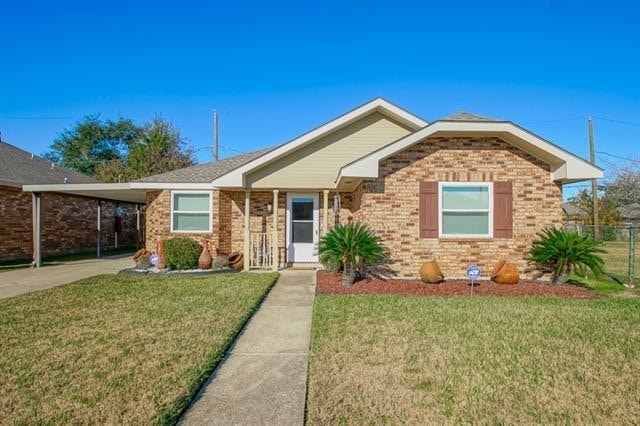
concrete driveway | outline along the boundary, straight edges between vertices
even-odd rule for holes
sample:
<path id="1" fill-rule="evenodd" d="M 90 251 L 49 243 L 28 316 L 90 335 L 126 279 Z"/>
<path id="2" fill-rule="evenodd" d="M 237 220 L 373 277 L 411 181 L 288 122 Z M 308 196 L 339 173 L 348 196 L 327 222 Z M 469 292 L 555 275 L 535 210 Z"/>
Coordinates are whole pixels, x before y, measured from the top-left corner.
<path id="1" fill-rule="evenodd" d="M 89 259 L 67 262 L 63 264 L 38 268 L 26 268 L 0 272 L 0 299 L 10 297 L 29 292 L 54 287 L 95 275 L 115 273 L 125 268 L 134 266 L 130 254 L 121 254 L 97 259 Z"/>

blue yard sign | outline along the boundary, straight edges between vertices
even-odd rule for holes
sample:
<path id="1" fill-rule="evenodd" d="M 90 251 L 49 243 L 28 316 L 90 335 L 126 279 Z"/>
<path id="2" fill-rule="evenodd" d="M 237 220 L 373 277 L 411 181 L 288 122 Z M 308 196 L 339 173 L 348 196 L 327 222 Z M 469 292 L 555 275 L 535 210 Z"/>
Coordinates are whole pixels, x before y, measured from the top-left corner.
<path id="1" fill-rule="evenodd" d="M 481 274 L 481 272 L 480 268 L 476 265 L 472 265 L 467 268 L 466 273 L 467 277 L 471 280 L 474 281 L 480 278 Z"/>
<path id="2" fill-rule="evenodd" d="M 481 271 L 479 267 L 476 265 L 472 265 L 467 268 L 466 273 L 467 277 L 471 280 L 471 295 L 473 295 L 473 291 L 475 286 L 475 281 L 479 279 L 481 275 Z"/>

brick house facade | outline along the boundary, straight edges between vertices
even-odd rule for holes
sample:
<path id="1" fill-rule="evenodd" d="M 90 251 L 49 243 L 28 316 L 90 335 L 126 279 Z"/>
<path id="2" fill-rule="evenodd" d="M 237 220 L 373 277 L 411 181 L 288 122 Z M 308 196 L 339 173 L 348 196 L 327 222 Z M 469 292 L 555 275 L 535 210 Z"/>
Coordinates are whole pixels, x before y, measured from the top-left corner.
<path id="1" fill-rule="evenodd" d="M 381 98 L 377 98 L 283 145 L 145 178 L 124 185 L 126 191 L 146 191 L 146 240 L 148 249 L 154 250 L 160 240 L 176 236 L 209 240 L 213 253 L 226 254 L 237 250 L 245 255 L 245 269 L 260 267 L 278 268 L 294 263 L 318 263 L 317 247 L 320 237 L 339 222 L 356 221 L 366 223 L 382 240 L 389 259 L 378 267 L 388 274 L 405 277 L 416 277 L 421 263 L 427 259 L 437 259 L 447 277 L 461 277 L 467 266 L 474 263 L 486 270 L 499 260 L 506 259 L 516 263 L 524 277 L 535 278 L 541 274 L 527 263 L 526 255 L 537 234 L 545 228 L 562 226 L 562 184 L 603 177 L 601 169 L 510 122 L 460 113 L 429 123 Z M 267 241 L 271 259 L 261 264 L 255 241 Z M 335 209 L 338 197 L 341 207 Z"/>

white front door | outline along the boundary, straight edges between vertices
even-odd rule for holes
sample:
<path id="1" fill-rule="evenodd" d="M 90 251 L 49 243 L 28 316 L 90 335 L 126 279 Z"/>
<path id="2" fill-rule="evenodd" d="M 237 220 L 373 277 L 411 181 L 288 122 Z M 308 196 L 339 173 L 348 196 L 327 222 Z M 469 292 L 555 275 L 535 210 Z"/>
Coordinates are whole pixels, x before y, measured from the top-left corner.
<path id="1" fill-rule="evenodd" d="M 318 262 L 318 257 L 317 253 L 318 235 L 319 213 L 319 200 L 318 193 L 287 193 L 287 258 L 288 262 Z"/>

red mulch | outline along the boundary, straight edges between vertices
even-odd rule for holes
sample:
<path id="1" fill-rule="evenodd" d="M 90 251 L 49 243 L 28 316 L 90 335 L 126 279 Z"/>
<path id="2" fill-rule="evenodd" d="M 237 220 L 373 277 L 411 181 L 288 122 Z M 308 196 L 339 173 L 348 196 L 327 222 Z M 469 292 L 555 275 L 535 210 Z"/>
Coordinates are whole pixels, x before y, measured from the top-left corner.
<path id="1" fill-rule="evenodd" d="M 426 284 L 419 280 L 403 279 L 396 279 L 384 280 L 380 279 L 360 280 L 350 287 L 343 286 L 341 282 L 342 273 L 332 273 L 318 270 L 316 292 L 318 293 L 335 295 L 340 294 L 351 294 L 360 295 L 369 294 L 378 295 L 385 294 L 431 296 L 469 295 L 471 291 L 470 280 L 448 280 L 439 284 Z M 490 281 L 480 281 L 475 284 L 473 291 L 474 295 L 484 296 L 489 295 L 514 296 L 555 296 L 587 299 L 593 297 L 593 293 L 586 289 L 575 285 L 554 285 L 530 281 L 521 281 L 515 285 L 500 285 Z"/>

